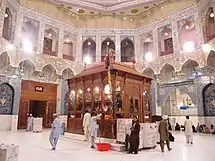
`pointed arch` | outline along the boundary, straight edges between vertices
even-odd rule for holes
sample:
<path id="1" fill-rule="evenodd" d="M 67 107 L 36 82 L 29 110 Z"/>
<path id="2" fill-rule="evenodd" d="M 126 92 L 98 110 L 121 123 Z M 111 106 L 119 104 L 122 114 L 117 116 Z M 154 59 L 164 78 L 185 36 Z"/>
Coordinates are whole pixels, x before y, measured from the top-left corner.
<path id="1" fill-rule="evenodd" d="M 131 62 L 133 57 L 135 56 L 134 53 L 135 52 L 134 49 L 134 45 L 133 41 L 130 40 L 132 39 L 126 38 L 122 40 L 121 43 L 121 62 Z"/>
<path id="2" fill-rule="evenodd" d="M 57 70 L 53 65 L 49 64 L 45 64 L 42 68 L 42 71 L 44 71 L 44 69 L 50 69 L 56 72 Z"/>
<path id="3" fill-rule="evenodd" d="M 6 67 L 6 66 L 10 65 L 10 58 L 7 52 L 8 51 L 3 51 L 5 52 L 0 53 L 0 68 Z"/>
<path id="4" fill-rule="evenodd" d="M 69 68 L 64 69 L 62 73 L 62 78 L 65 79 L 69 79 L 73 77 L 74 75 L 74 74 L 73 70 L 68 67 Z"/>
<path id="5" fill-rule="evenodd" d="M 8 6 L 5 11 L 5 13 L 3 27 L 2 38 L 3 36 L 6 40 L 10 41 L 12 37 L 12 21 L 13 17 L 11 12 Z"/>
<path id="6" fill-rule="evenodd" d="M 153 69 L 149 67 L 145 68 L 142 72 L 142 74 L 146 75 L 144 76 L 149 76 L 150 78 L 154 78 L 155 73 Z"/>
<path id="7" fill-rule="evenodd" d="M 199 66 L 198 62 L 192 59 L 189 59 L 185 61 L 181 67 L 181 71 L 185 68 L 195 68 Z"/>
<path id="8" fill-rule="evenodd" d="M 110 49 L 115 51 L 115 45 L 114 41 L 109 38 L 107 38 L 102 42 L 101 47 L 101 60 L 103 63 L 105 55 L 107 50 L 111 50 Z"/>
<path id="9" fill-rule="evenodd" d="M 208 9 L 205 16 L 205 21 L 204 28 L 206 36 L 206 38 L 205 36 L 206 42 L 207 42 L 213 39 L 214 37 L 215 39 L 215 31 L 214 27 L 215 29 L 215 25 L 214 14 L 213 7 L 212 7 L 208 8 Z"/>
<path id="10" fill-rule="evenodd" d="M 159 73 L 165 68 L 170 67 L 171 69 L 171 66 L 174 70 L 175 72 L 176 70 L 176 68 L 172 65 L 168 63 L 164 63 L 166 64 L 162 64 L 164 65 L 160 68 Z"/>
<path id="11" fill-rule="evenodd" d="M 96 62 L 96 43 L 93 39 L 89 38 L 85 40 L 82 45 L 82 49 L 83 59 L 82 59 L 84 62 L 85 57 L 90 57 L 90 58 L 92 62 Z"/>
<path id="12" fill-rule="evenodd" d="M 215 68 L 215 51 L 212 51 L 212 49 L 208 55 L 207 60 L 207 65 L 212 67 Z"/>
<path id="13" fill-rule="evenodd" d="M 0 108 L 0 114 L 6 114 L 11 115 L 13 113 L 13 109 L 14 95 L 14 88 L 8 83 L 3 83 L 1 84 L 0 85 L 0 101 L 1 99 Z"/>

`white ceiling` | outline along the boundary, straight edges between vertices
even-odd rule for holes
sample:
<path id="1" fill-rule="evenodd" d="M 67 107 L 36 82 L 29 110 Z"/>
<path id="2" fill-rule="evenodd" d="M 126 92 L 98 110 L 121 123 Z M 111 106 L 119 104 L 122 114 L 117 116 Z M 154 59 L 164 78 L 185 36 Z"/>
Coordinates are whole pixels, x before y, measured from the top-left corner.
<path id="1" fill-rule="evenodd" d="M 80 6 L 78 7 L 85 8 L 94 9 L 105 12 L 110 12 L 115 11 L 126 8 L 130 8 L 140 6 L 138 5 L 144 6 L 142 5 L 147 5 L 151 3 L 156 3 L 164 1 L 165 0 L 50 0 L 55 3 L 59 3 L 67 5 L 76 6 Z"/>

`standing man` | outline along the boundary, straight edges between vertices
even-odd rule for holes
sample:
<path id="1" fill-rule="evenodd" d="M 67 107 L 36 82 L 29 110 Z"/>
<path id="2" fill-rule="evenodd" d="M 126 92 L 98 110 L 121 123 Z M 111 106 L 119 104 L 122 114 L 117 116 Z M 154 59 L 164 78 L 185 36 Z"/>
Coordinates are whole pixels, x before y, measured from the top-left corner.
<path id="1" fill-rule="evenodd" d="M 97 135 L 99 127 L 98 122 L 97 124 L 97 119 L 101 118 L 103 114 L 96 115 L 96 113 L 94 112 L 92 113 L 91 124 L 91 148 L 95 148 L 95 142 Z"/>
<path id="2" fill-rule="evenodd" d="M 171 151 L 172 149 L 170 147 L 169 136 L 168 121 L 168 116 L 164 115 L 162 118 L 164 119 L 161 121 L 160 120 L 158 131 L 160 135 L 160 145 L 162 153 L 164 152 L 164 142 L 166 142 L 168 150 Z"/>
<path id="3" fill-rule="evenodd" d="M 192 124 L 193 126 L 191 119 L 190 121 L 189 116 L 186 116 L 186 119 L 184 123 L 185 130 L 185 134 L 187 143 L 189 143 L 193 144 L 193 135 Z"/>
<path id="4" fill-rule="evenodd" d="M 130 148 L 128 153 L 130 154 L 134 152 L 134 154 L 138 154 L 139 146 L 139 139 L 140 125 L 138 121 L 138 120 L 137 116 L 133 116 L 132 127 L 131 127 L 130 142 Z"/>
<path id="5" fill-rule="evenodd" d="M 27 121 L 27 130 L 25 131 L 32 131 L 33 129 L 33 118 L 32 114 L 30 114 Z"/>
<path id="6" fill-rule="evenodd" d="M 51 126 L 52 126 L 52 127 L 49 139 L 50 143 L 52 147 L 51 151 L 52 150 L 55 150 L 56 148 L 57 143 L 60 135 L 61 133 L 61 123 L 57 114 L 52 115 L 54 116 L 54 120 Z"/>
<path id="7" fill-rule="evenodd" d="M 84 130 L 85 140 L 83 141 L 89 141 L 90 130 L 91 120 L 91 115 L 87 109 L 84 115 L 83 121 L 83 125 L 82 125 Z"/>

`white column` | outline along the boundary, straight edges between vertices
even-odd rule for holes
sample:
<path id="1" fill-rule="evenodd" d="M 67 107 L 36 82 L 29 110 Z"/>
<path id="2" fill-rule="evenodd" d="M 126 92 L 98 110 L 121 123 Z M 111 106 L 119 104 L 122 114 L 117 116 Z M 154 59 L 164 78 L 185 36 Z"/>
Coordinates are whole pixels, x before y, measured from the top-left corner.
<path id="1" fill-rule="evenodd" d="M 96 62 L 101 62 L 101 35 L 96 35 Z"/>
<path id="2" fill-rule="evenodd" d="M 195 26 L 197 38 L 197 47 L 198 49 L 201 48 L 204 43 L 204 38 L 201 22 L 201 18 L 199 16 L 197 11 L 194 15 Z"/>
<path id="3" fill-rule="evenodd" d="M 39 35 L 38 40 L 37 49 L 40 54 L 43 54 L 43 47 L 44 43 L 45 29 L 45 23 L 42 21 L 40 21 L 39 26 Z"/>
<path id="4" fill-rule="evenodd" d="M 174 54 L 176 55 L 180 54 L 181 49 L 181 45 L 179 41 L 178 32 L 178 27 L 177 20 L 173 20 L 175 21 L 172 21 L 171 26 L 172 30 L 172 34 L 173 46 Z"/>
<path id="5" fill-rule="evenodd" d="M 0 37 L 2 37 L 3 26 L 4 22 L 4 18 L 6 7 L 6 0 L 1 0 L 0 5 Z"/>
<path id="6" fill-rule="evenodd" d="M 58 46 L 58 56 L 59 58 L 63 58 L 63 50 L 64 36 L 64 30 L 60 28 L 59 33 L 59 38 L 58 43 L 59 41 Z"/>
<path id="7" fill-rule="evenodd" d="M 120 34 L 117 34 L 116 37 L 115 48 L 116 52 L 115 50 L 116 54 L 116 61 L 119 62 L 121 61 L 121 45 Z"/>
<path id="8" fill-rule="evenodd" d="M 140 55 L 141 57 L 140 49 L 140 45 L 141 47 L 140 42 L 140 36 L 139 35 L 135 35 L 134 40 L 134 45 L 135 49 L 134 47 L 135 53 L 135 58 L 136 62 L 141 62 Z"/>
<path id="9" fill-rule="evenodd" d="M 23 14 L 20 10 L 18 11 L 17 12 L 16 23 L 15 32 L 14 43 L 16 47 L 20 48 L 21 42 L 20 44 L 22 37 L 22 32 L 23 18 Z"/>
<path id="10" fill-rule="evenodd" d="M 159 56 L 158 40 L 158 32 L 157 28 L 154 28 L 153 31 L 153 49 L 154 47 L 153 55 L 153 59 L 160 57 Z"/>
<path id="11" fill-rule="evenodd" d="M 82 57 L 83 57 L 82 50 L 82 46 L 83 44 L 82 39 L 82 35 L 77 35 L 77 39 L 76 43 L 77 41 L 76 48 L 76 62 L 83 62 Z"/>

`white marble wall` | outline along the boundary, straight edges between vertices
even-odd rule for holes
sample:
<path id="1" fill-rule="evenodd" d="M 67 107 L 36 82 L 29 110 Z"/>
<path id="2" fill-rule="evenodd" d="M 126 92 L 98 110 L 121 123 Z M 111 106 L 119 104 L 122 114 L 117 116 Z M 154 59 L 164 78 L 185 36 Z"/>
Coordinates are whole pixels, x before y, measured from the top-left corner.
<path id="1" fill-rule="evenodd" d="M 8 130 L 15 131 L 17 130 L 18 116 L 19 115 L 0 115 L 0 130 Z"/>

